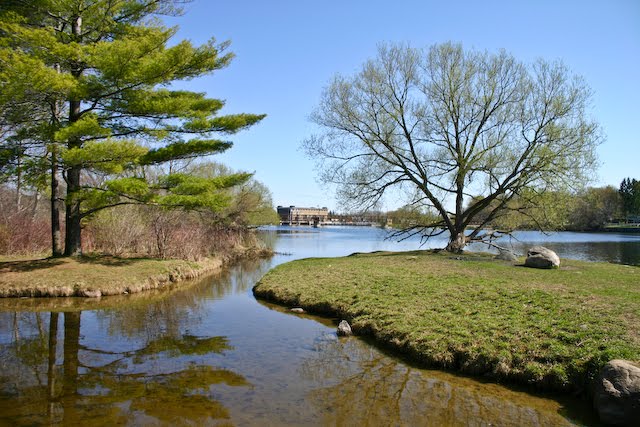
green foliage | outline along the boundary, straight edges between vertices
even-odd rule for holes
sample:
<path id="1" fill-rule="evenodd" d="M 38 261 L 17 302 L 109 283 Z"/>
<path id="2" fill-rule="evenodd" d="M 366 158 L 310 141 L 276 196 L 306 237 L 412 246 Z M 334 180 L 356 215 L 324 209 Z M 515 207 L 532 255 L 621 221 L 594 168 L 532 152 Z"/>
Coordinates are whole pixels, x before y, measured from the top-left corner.
<path id="1" fill-rule="evenodd" d="M 562 230 L 567 228 L 569 224 L 569 216 L 571 212 L 575 210 L 575 197 L 568 192 L 560 191 L 550 191 L 540 192 L 529 189 L 524 189 L 518 197 L 514 197 L 506 203 L 500 215 L 497 215 L 494 223 L 500 229 L 509 231 L 517 229 Z"/>
<path id="2" fill-rule="evenodd" d="M 45 191 L 48 184 L 47 175 L 49 165 L 46 158 L 42 155 L 43 151 L 34 147 L 34 144 L 18 139 L 10 137 L 0 141 L 0 183 L 13 182 L 17 185 L 18 181 L 23 190 L 41 192 Z"/>
<path id="3" fill-rule="evenodd" d="M 241 225 L 249 225 L 253 226 L 273 224 L 278 224 L 280 219 L 274 208 L 270 191 L 260 182 L 254 180 L 241 187 L 235 194 L 234 201 L 229 210 L 229 218 L 235 223 Z"/>
<path id="4" fill-rule="evenodd" d="M 54 136 L 56 142 L 63 142 L 81 140 L 79 139 L 88 138 L 94 139 L 96 138 L 107 137 L 111 135 L 110 129 L 100 126 L 97 115 L 95 114 L 86 114 L 79 119 L 68 126 L 57 131 Z"/>
<path id="5" fill-rule="evenodd" d="M 195 195 L 213 192 L 218 190 L 230 188 L 246 182 L 253 174 L 241 173 L 225 175 L 209 178 L 205 178 L 184 174 L 175 173 L 167 176 L 162 185 L 169 190 L 176 194 L 189 195 Z"/>
<path id="6" fill-rule="evenodd" d="M 204 98 L 205 94 L 178 90 L 172 91 L 163 88 L 154 90 L 137 90 L 127 91 L 123 93 L 124 102 L 130 111 L 139 114 L 170 116 L 208 114 L 215 114 L 222 108 L 224 104 L 221 100 Z"/>
<path id="7" fill-rule="evenodd" d="M 206 155 L 219 153 L 231 148 L 232 144 L 229 142 L 214 140 L 189 140 L 191 141 L 173 143 L 157 149 L 153 149 L 140 158 L 140 164 L 147 165 L 162 163 L 172 160 L 186 159 Z"/>
<path id="8" fill-rule="evenodd" d="M 515 197 L 507 202 L 499 215 L 494 216 L 491 220 L 487 220 L 489 214 L 494 207 L 501 200 L 496 200 L 485 210 L 480 212 L 476 217 L 479 222 L 487 221 L 486 225 L 501 230 L 532 229 L 555 230 L 591 231 L 603 229 L 607 224 L 621 217 L 621 198 L 615 188 L 609 187 L 588 187 L 578 192 L 557 191 L 541 193 L 526 191 L 522 193 L 520 197 Z M 533 205 L 533 207 L 522 209 L 522 205 Z"/>
<path id="9" fill-rule="evenodd" d="M 253 226 L 271 224 L 276 224 L 280 221 L 276 212 L 273 208 L 273 203 L 271 193 L 265 185 L 252 178 L 240 184 L 230 187 L 227 191 L 230 201 L 229 205 L 217 215 L 216 221 L 235 226 Z M 206 162 L 195 165 L 187 170 L 190 175 L 206 179 L 211 179 L 223 176 L 234 175 L 233 171 L 222 164 L 210 162 Z"/>
<path id="10" fill-rule="evenodd" d="M 621 217 L 622 208 L 621 197 L 617 190 L 611 186 L 597 188 L 589 188 L 575 196 L 575 207 L 569 214 L 569 229 L 582 231 L 595 230 L 601 230 L 606 224 L 618 219 Z"/>
<path id="11" fill-rule="evenodd" d="M 640 215 L 640 181 L 629 178 L 624 178 L 620 185 L 619 191 L 622 201 L 622 209 L 626 215 Z"/>
<path id="12" fill-rule="evenodd" d="M 122 173 L 125 170 L 130 169 L 138 163 L 140 158 L 148 152 L 148 148 L 140 146 L 138 142 L 133 140 L 118 140 L 106 139 L 101 141 L 89 141 L 79 148 L 72 148 L 62 151 L 61 158 L 67 166 L 76 166 L 99 172 L 114 174 Z"/>
<path id="13" fill-rule="evenodd" d="M 131 197 L 145 199 L 149 196 L 150 188 L 147 181 L 141 178 L 134 177 L 132 178 L 121 178 L 108 181 L 105 185 L 108 190 L 115 193 L 125 194 Z"/>
<path id="14" fill-rule="evenodd" d="M 27 0 L 2 4 L 0 11 L 0 118 L 6 118 L 16 136 L 28 127 L 30 140 L 39 145 L 41 158 L 50 155 L 45 148 L 60 148 L 62 167 L 65 171 L 68 210 L 67 243 L 78 247 L 67 249 L 67 254 L 79 251 L 80 218 L 110 206 L 126 203 L 157 203 L 166 207 L 209 208 L 219 212 L 232 201 L 223 191 L 249 179 L 249 174 L 237 174 L 204 182 L 170 175 L 155 182 L 148 180 L 146 188 L 140 181 L 148 177 L 145 167 L 224 152 L 232 146 L 231 142 L 217 140 L 214 134 L 232 134 L 248 128 L 263 119 L 265 115 L 245 114 L 218 115 L 225 102 L 202 93 L 168 89 L 172 82 L 187 80 L 209 74 L 227 66 L 234 56 L 227 51 L 229 42 L 217 43 L 214 38 L 198 47 L 187 41 L 171 41 L 177 29 L 164 27 L 155 16 L 160 13 L 179 14 L 179 0 L 93 1 L 86 7 L 76 0 L 47 1 Z M 11 117 L 6 113 L 15 105 L 25 105 L 40 112 L 39 120 L 52 125 L 47 129 L 24 125 L 27 116 Z M 11 151 L 2 150 L 1 157 L 12 157 Z M 92 179 L 105 174 L 113 176 Z"/>
<path id="15" fill-rule="evenodd" d="M 425 224 L 437 221 L 437 216 L 433 212 L 425 211 L 411 205 L 405 205 L 393 211 L 391 211 L 386 214 L 387 218 L 391 219 L 393 228 L 406 228 L 421 224 Z"/>
<path id="16" fill-rule="evenodd" d="M 211 118 L 202 117 L 198 117 L 190 120 L 185 123 L 184 128 L 187 131 L 196 133 L 199 132 L 212 132 L 235 133 L 245 128 L 254 124 L 263 119 L 266 115 L 260 115 L 238 114 Z"/>
<path id="17" fill-rule="evenodd" d="M 228 206 L 232 199 L 231 195 L 223 191 L 246 182 L 252 175 L 245 172 L 208 178 L 203 178 L 195 176 L 183 174 L 173 174 L 166 176 L 160 184 L 160 187 L 170 192 L 169 194 L 156 196 L 157 203 L 166 207 L 180 207 L 190 209 L 201 208 L 207 208 L 214 212 L 219 212 L 227 206 Z"/>

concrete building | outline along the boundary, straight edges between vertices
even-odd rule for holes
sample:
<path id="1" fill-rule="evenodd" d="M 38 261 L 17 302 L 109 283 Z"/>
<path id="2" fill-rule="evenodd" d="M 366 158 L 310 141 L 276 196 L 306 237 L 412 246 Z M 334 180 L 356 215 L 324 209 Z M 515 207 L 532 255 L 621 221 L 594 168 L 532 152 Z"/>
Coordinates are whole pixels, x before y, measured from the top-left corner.
<path id="1" fill-rule="evenodd" d="M 290 206 L 289 207 L 277 206 L 277 212 L 280 218 L 280 225 L 317 225 L 321 223 L 328 221 L 329 210 L 325 207 L 319 208 L 313 208 Z"/>

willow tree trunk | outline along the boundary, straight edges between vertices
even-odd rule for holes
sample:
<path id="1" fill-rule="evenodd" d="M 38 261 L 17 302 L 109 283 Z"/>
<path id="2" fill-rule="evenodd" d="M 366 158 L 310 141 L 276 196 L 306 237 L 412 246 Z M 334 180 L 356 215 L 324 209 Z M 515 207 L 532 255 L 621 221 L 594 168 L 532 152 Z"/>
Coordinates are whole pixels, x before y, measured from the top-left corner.
<path id="1" fill-rule="evenodd" d="M 461 253 L 466 245 L 467 243 L 467 238 L 464 229 L 461 231 L 453 231 L 450 236 L 448 244 L 446 248 L 446 251 L 454 253 Z"/>

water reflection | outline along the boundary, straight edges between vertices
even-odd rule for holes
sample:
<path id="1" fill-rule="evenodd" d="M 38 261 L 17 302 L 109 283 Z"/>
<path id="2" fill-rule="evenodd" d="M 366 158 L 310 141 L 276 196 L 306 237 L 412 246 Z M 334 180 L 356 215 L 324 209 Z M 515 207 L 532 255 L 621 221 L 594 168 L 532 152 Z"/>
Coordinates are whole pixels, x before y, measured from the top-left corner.
<path id="1" fill-rule="evenodd" d="M 229 410 L 213 397 L 214 386 L 250 387 L 249 382 L 242 376 L 230 370 L 196 362 L 191 356 L 221 354 L 232 349 L 226 337 L 164 336 L 147 341 L 143 346 L 125 351 L 109 346 L 89 346 L 81 331 L 82 312 L 62 312 L 63 326 L 59 331 L 59 313 L 51 312 L 47 323 L 43 313 L 24 313 L 13 316 L 11 341 L 2 345 L 2 371 L 0 375 L 0 421 L 22 425 L 43 424 L 79 425 L 84 424 L 146 424 L 158 422 L 169 424 L 184 423 L 208 424 L 230 418 Z M 155 363 L 158 358 L 163 360 L 162 364 Z"/>
<path id="2" fill-rule="evenodd" d="M 317 383 L 331 384 L 311 391 L 306 397 L 317 406 L 322 417 L 321 425 L 379 425 L 382 420 L 394 420 L 393 425 L 451 426 L 484 426 L 497 425 L 520 426 L 569 426 L 575 424 L 563 415 L 568 411 L 574 416 L 580 416 L 581 410 L 589 410 L 586 404 L 583 408 L 567 406 L 557 401 L 543 398 L 533 398 L 528 394 L 511 390 L 492 384 L 480 385 L 477 381 L 437 371 L 430 371 L 414 368 L 385 355 L 355 339 L 321 341 L 317 352 L 301 365 L 301 375 Z M 583 422 L 594 422 L 586 418 Z"/>
<path id="3" fill-rule="evenodd" d="M 407 250 L 420 248 L 420 241 L 395 242 L 384 239 L 384 230 L 365 228 L 275 231 L 267 232 L 268 243 L 281 254 L 270 260 L 245 261 L 213 277 L 162 290 L 98 299 L 68 298 L 0 299 L 0 424 L 90 424 L 171 425 L 175 424 L 306 425 L 552 425 L 593 424 L 593 419 L 579 417 L 592 412 L 587 405 L 574 408 L 577 402 L 543 398 L 453 375 L 415 368 L 358 339 L 338 340 L 331 320 L 295 315 L 286 308 L 256 302 L 251 293 L 251 288 L 267 270 L 280 263 L 308 256 L 337 256 L 377 250 Z M 638 239 L 604 237 L 595 245 L 615 245 L 598 252 L 594 256 L 638 257 Z M 566 257 L 565 250 L 575 254 L 578 248 L 594 248 L 581 233 L 565 242 L 542 238 L 544 246 L 563 245 L 557 252 Z M 539 242 L 527 236 L 527 245 Z"/>

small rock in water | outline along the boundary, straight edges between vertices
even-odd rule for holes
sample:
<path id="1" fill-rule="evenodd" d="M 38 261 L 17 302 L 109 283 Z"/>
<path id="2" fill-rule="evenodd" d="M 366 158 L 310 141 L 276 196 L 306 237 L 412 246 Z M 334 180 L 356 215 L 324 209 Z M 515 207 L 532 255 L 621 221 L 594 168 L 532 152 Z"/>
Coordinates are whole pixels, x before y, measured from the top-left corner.
<path id="1" fill-rule="evenodd" d="M 299 307 L 294 307 L 296 308 L 291 308 L 290 311 L 297 313 L 305 313 L 305 310 L 304 309 Z"/>
<path id="2" fill-rule="evenodd" d="M 337 330 L 337 335 L 340 336 L 348 336 L 352 335 L 352 331 L 350 326 L 348 322 L 346 320 L 342 320 L 339 324 Z"/>

